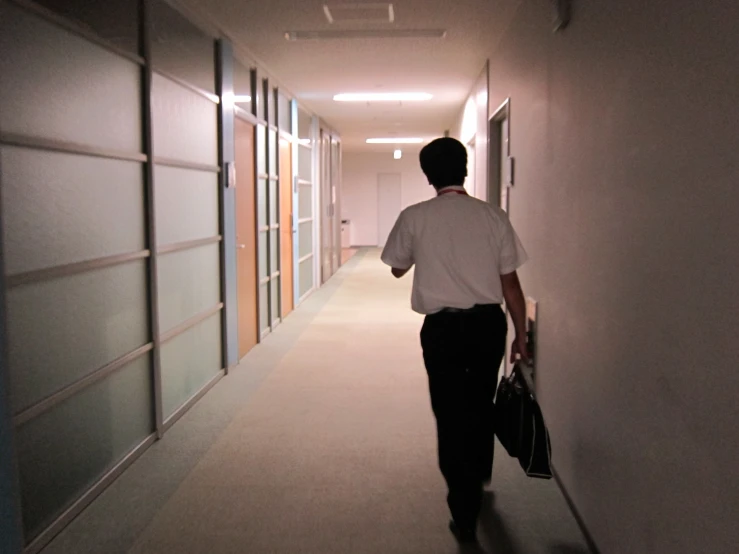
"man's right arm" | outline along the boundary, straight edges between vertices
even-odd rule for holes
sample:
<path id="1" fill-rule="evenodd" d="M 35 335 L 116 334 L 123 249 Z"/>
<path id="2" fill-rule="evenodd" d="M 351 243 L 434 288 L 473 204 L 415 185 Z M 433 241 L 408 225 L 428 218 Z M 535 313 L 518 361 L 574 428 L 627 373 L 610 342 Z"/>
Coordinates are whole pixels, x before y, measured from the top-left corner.
<path id="1" fill-rule="evenodd" d="M 500 276 L 504 298 L 508 309 L 512 318 L 516 335 L 512 346 L 511 355 L 511 362 L 515 362 L 517 353 L 523 361 L 528 361 L 527 343 L 526 336 L 526 309 L 524 296 L 516 270 L 512 272 Z"/>
<path id="2" fill-rule="evenodd" d="M 400 215 L 388 237 L 385 246 L 381 255 L 381 260 L 392 268 L 392 272 L 393 276 L 399 279 L 405 275 L 411 268 L 414 264 L 413 255 L 413 239 L 407 223 L 407 212 L 403 211 Z"/>
<path id="3" fill-rule="evenodd" d="M 526 261 L 528 257 L 505 212 L 500 211 L 503 226 L 502 227 L 500 237 L 500 276 L 504 299 L 513 319 L 516 335 L 511 352 L 511 361 L 515 363 L 516 355 L 520 355 L 524 361 L 528 361 L 526 329 L 526 310 L 524 296 L 516 270 Z"/>

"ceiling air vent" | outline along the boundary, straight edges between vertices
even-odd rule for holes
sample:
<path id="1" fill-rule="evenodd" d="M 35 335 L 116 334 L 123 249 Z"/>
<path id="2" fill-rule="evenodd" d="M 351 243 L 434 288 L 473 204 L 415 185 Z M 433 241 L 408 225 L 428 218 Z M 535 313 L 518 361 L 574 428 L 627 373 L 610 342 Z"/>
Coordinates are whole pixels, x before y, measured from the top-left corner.
<path id="1" fill-rule="evenodd" d="M 352 23 L 356 22 L 379 23 L 393 23 L 395 19 L 393 4 L 389 3 L 363 3 L 350 3 L 329 5 L 325 3 L 323 10 L 329 23 Z"/>

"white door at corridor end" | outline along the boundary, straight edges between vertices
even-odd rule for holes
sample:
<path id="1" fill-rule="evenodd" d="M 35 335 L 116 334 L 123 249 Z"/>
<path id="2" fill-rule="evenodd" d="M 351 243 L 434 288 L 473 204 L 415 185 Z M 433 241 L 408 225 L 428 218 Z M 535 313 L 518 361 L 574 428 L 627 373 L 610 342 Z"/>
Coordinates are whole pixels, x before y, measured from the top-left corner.
<path id="1" fill-rule="evenodd" d="M 378 176 L 378 246 L 383 247 L 401 211 L 401 173 L 380 173 Z"/>

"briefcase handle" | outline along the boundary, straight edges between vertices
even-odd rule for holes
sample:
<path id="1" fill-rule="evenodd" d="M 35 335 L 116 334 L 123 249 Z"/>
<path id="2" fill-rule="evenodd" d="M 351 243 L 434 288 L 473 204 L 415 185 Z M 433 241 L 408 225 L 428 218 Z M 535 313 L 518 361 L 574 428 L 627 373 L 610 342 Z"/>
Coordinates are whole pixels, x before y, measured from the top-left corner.
<path id="1" fill-rule="evenodd" d="M 533 364 L 525 362 L 519 359 L 512 365 L 511 374 L 505 377 L 510 377 L 518 367 L 518 372 L 522 379 L 523 383 L 526 387 L 526 391 L 531 397 L 535 399 L 535 390 L 533 378 Z"/>

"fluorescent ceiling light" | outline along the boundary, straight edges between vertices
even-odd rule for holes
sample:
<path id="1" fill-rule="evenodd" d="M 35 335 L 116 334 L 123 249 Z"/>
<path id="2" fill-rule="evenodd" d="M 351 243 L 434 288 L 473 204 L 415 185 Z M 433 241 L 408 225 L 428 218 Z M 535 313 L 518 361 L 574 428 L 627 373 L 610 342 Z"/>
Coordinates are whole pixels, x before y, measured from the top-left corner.
<path id="1" fill-rule="evenodd" d="M 423 142 L 423 138 L 409 138 L 396 137 L 392 138 L 372 138 L 366 139 L 366 144 L 419 144 Z"/>
<path id="2" fill-rule="evenodd" d="M 394 159 L 397 160 L 401 159 L 402 157 L 402 152 L 400 149 L 396 149 L 394 152 Z"/>
<path id="3" fill-rule="evenodd" d="M 234 95 L 233 98 L 233 102 L 236 103 L 246 103 L 251 102 L 252 98 L 248 95 Z"/>
<path id="4" fill-rule="evenodd" d="M 333 99 L 340 102 L 392 102 L 415 101 L 424 101 L 432 99 L 433 95 L 427 93 L 409 92 L 403 93 L 343 93 L 335 95 Z"/>

